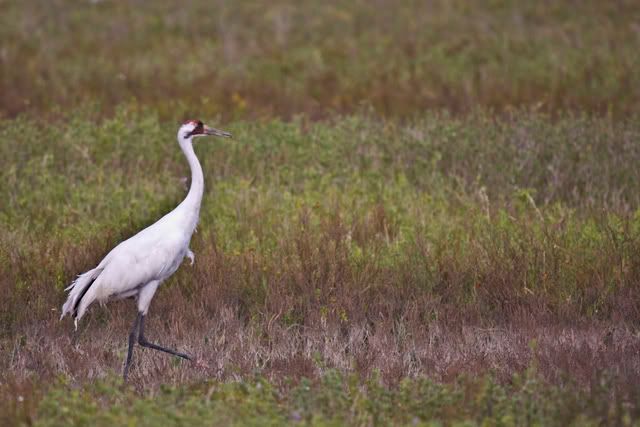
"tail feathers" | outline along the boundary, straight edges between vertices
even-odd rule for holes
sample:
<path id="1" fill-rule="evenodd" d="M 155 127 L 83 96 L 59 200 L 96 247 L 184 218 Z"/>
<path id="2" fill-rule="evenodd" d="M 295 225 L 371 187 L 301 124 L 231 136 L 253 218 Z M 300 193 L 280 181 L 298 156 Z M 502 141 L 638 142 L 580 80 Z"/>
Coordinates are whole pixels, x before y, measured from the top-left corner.
<path id="1" fill-rule="evenodd" d="M 62 308 L 62 314 L 60 318 L 61 319 L 68 314 L 76 316 L 77 309 L 82 299 L 92 284 L 104 269 L 101 268 L 96 268 L 79 275 L 73 283 L 64 290 L 69 292 L 68 297 Z M 77 327 L 77 319 L 76 321 L 76 329 Z"/>

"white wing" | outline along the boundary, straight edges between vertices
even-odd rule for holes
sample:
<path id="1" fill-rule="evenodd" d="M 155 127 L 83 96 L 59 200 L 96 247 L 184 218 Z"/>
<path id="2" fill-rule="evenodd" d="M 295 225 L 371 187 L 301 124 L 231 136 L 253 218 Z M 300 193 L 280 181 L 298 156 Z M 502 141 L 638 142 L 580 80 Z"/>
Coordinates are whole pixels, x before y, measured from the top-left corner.
<path id="1" fill-rule="evenodd" d="M 116 246 L 103 260 L 96 268 L 102 270 L 80 301 L 76 318 L 81 319 L 90 304 L 95 301 L 105 301 L 109 299 L 127 296 L 132 294 L 151 281 L 163 281 L 177 270 L 187 251 L 190 237 L 176 227 L 172 227 L 170 223 L 159 221 Z"/>

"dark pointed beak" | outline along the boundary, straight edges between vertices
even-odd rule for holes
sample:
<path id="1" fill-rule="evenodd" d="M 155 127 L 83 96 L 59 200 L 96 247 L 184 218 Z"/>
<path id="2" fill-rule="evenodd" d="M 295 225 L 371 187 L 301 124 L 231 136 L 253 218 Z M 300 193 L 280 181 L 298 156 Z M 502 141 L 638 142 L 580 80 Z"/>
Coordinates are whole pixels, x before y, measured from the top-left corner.
<path id="1" fill-rule="evenodd" d="M 204 128 L 204 132 L 203 132 L 205 135 L 209 135 L 221 137 L 226 137 L 230 138 L 232 137 L 231 133 L 221 130 L 213 128 L 210 127 L 205 125 Z"/>

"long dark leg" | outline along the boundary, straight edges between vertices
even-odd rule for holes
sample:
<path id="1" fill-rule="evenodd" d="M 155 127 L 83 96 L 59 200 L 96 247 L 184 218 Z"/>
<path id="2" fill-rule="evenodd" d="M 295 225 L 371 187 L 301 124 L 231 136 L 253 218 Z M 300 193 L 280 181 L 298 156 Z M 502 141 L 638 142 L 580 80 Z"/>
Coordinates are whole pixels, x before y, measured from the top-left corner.
<path id="1" fill-rule="evenodd" d="M 140 324 L 138 342 L 141 346 L 165 352 L 188 360 L 192 360 L 191 356 L 183 353 L 178 352 L 174 350 L 166 348 L 150 342 L 144 337 L 144 316 L 141 314 L 139 314 Z"/>
<path id="2" fill-rule="evenodd" d="M 134 324 L 132 328 L 129 336 L 129 340 L 128 351 L 124 369 L 123 376 L 124 381 L 126 381 L 128 376 L 129 367 L 132 359 L 133 349 L 136 339 L 137 334 L 138 336 L 138 327 L 142 325 L 141 321 L 143 317 L 140 312 L 136 317 Z"/>

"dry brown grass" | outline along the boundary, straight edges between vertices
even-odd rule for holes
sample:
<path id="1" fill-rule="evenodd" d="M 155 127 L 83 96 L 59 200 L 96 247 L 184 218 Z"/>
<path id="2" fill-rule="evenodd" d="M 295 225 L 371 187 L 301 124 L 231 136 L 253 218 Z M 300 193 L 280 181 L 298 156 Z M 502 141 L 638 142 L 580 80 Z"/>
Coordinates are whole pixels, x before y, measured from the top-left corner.
<path id="1" fill-rule="evenodd" d="M 305 230 L 309 225 L 303 214 L 297 235 L 284 237 L 272 262 L 251 251 L 234 256 L 219 251 L 214 240 L 199 242 L 196 266 L 183 266 L 177 280 L 161 289 L 153 302 L 148 323 L 149 338 L 194 354 L 201 363 L 179 362 L 165 355 L 137 348 L 131 379 L 139 388 L 156 387 L 164 382 L 181 383 L 205 378 L 238 379 L 260 372 L 277 383 L 285 378 L 316 377 L 327 368 L 358 372 L 365 376 L 378 369 L 387 384 L 395 384 L 403 378 L 426 376 L 443 381 L 453 381 L 461 374 L 477 375 L 490 372 L 505 381 L 533 364 L 551 382 L 575 381 L 586 388 L 610 374 L 621 392 L 635 394 L 640 376 L 636 268 L 629 266 L 622 281 L 629 283 L 606 295 L 599 280 L 611 268 L 605 260 L 584 276 L 584 293 L 577 292 L 557 305 L 552 291 L 527 294 L 516 285 L 523 281 L 524 253 L 512 252 L 513 266 L 507 269 L 497 251 L 492 265 L 465 272 L 464 260 L 441 258 L 433 284 L 417 282 L 421 267 L 409 262 L 384 267 L 376 257 L 355 267 L 344 246 L 346 227 L 329 219 L 317 234 Z M 8 300 L 26 309 L 17 313 L 12 334 L 2 341 L 4 357 L 0 369 L 19 384 L 30 378 L 53 378 L 61 374 L 80 382 L 119 373 L 126 350 L 126 337 L 136 309 L 129 301 L 93 308 L 75 336 L 71 322 L 57 320 L 62 294 L 49 285 L 49 273 L 43 273 L 40 280 L 34 278 L 28 291 Z M 66 249 L 64 270 L 72 274 L 90 267 L 105 249 L 97 247 Z M 359 237 L 381 235 L 385 222 L 374 211 L 369 222 L 353 225 Z M 472 274 L 481 278 L 475 300 L 465 302 L 464 285 Z M 588 296 L 605 299 L 599 306 L 602 313 L 585 313 Z M 16 278 L 4 277 L 5 286 Z"/>
<path id="2" fill-rule="evenodd" d="M 451 382 L 463 374 L 475 376 L 491 373 L 504 382 L 533 365 L 542 376 L 553 383 L 575 382 L 584 387 L 597 386 L 604 376 L 613 379 L 617 392 L 637 397 L 640 368 L 637 355 L 640 350 L 636 329 L 612 322 L 592 322 L 582 325 L 567 322 L 528 320 L 510 322 L 506 325 L 483 328 L 473 324 L 457 323 L 453 317 L 427 324 L 408 320 L 377 319 L 373 321 L 346 325 L 330 321 L 317 325 L 284 325 L 276 321 L 257 324 L 239 315 L 236 307 L 223 306 L 213 313 L 183 302 L 175 292 L 163 292 L 149 317 L 148 335 L 160 342 L 189 352 L 197 357 L 198 363 L 180 362 L 162 354 L 137 347 L 130 381 L 141 389 L 155 388 L 164 383 L 180 384 L 207 379 L 237 380 L 261 373 L 278 385 L 288 378 L 315 378 L 331 367 L 346 372 L 357 372 L 366 376 L 379 369 L 386 384 L 395 386 L 401 379 L 426 376 L 438 381 Z M 123 303 L 97 313 L 81 328 L 77 341 L 68 324 L 60 324 L 54 313 L 48 321 L 34 322 L 9 342 L 5 341 L 3 351 L 7 356 L 2 365 L 6 381 L 11 380 L 21 385 L 30 378 L 46 380 L 62 374 L 80 383 L 120 373 L 126 350 L 126 337 L 133 315 L 132 305 Z"/>

